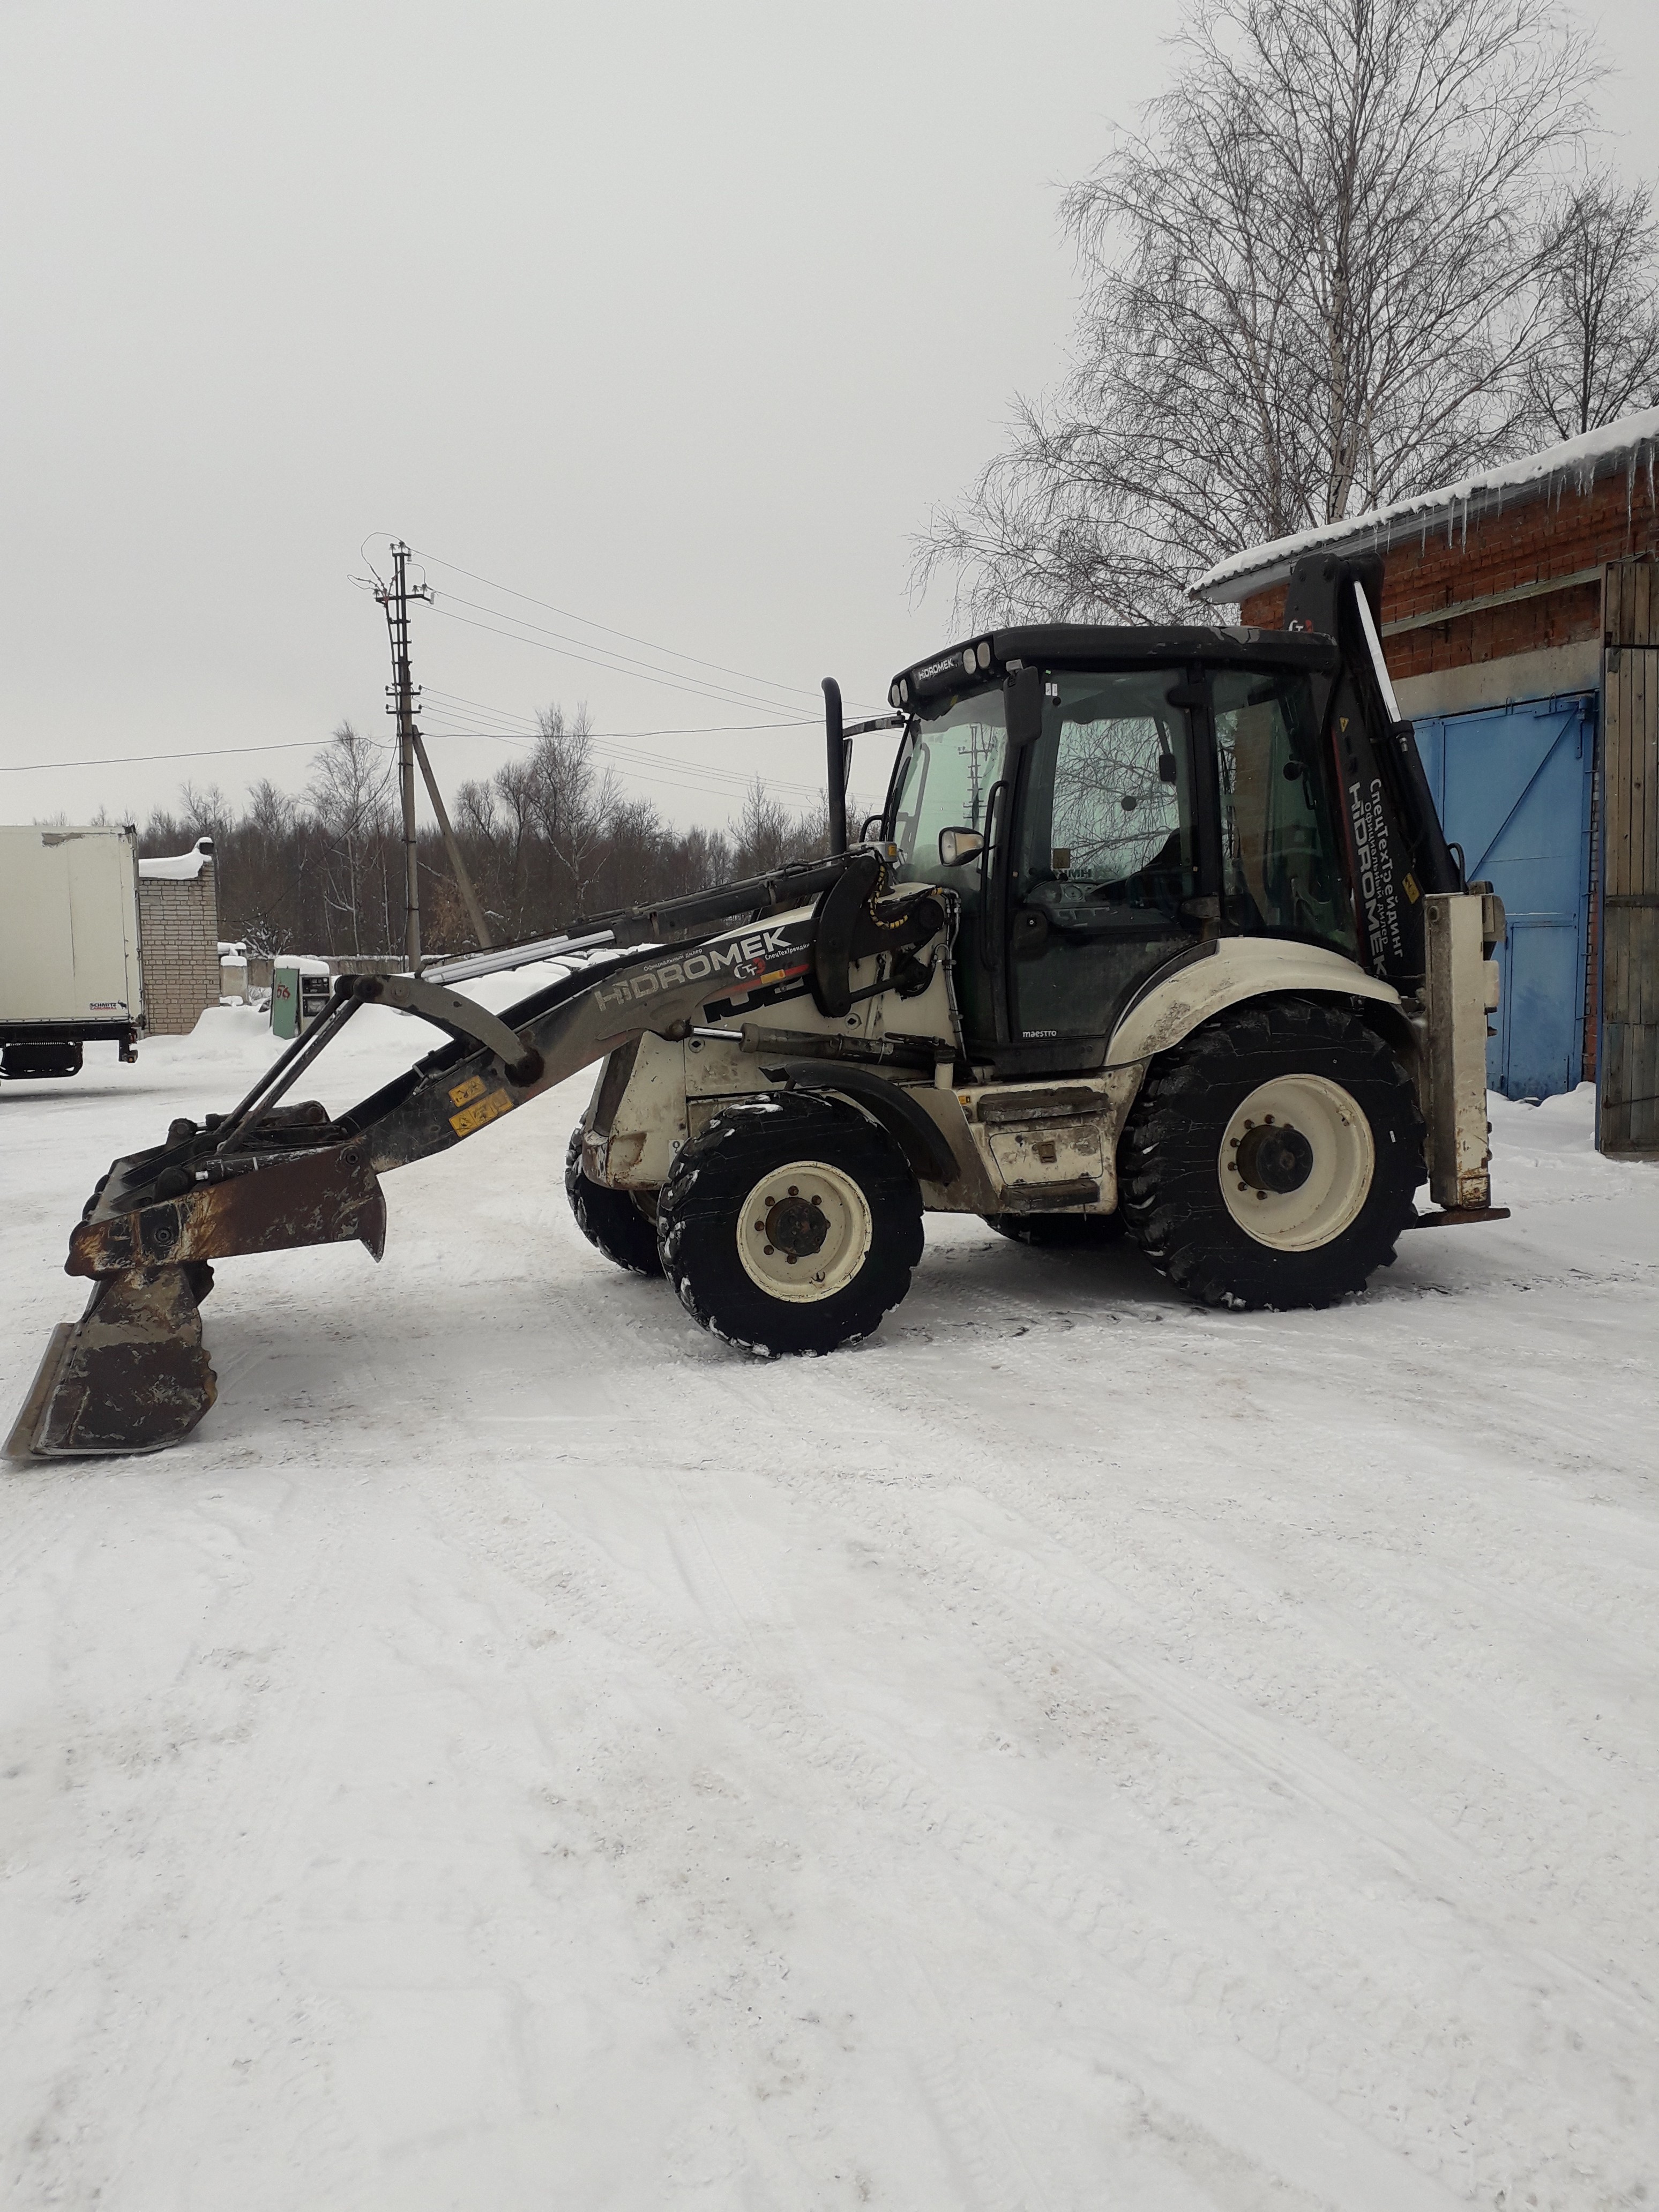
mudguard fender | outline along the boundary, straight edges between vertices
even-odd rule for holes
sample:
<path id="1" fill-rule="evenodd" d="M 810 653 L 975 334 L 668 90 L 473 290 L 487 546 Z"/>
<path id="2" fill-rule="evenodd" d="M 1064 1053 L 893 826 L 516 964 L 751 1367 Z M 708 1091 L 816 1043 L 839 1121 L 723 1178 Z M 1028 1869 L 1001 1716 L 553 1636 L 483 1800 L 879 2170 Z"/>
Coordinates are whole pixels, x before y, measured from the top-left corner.
<path id="1" fill-rule="evenodd" d="M 896 1139 L 917 1179 L 948 1188 L 960 1175 L 960 1169 L 939 1127 L 908 1096 L 906 1090 L 871 1069 L 809 1060 L 791 1060 L 763 1066 L 762 1072 L 771 1079 L 783 1081 L 793 1089 L 842 1097 L 866 1114 Z"/>
<path id="2" fill-rule="evenodd" d="M 1217 939 L 1150 981 L 1118 1024 L 1106 1055 L 1109 1067 L 1146 1063 L 1180 1042 L 1202 1023 L 1230 1006 L 1251 999 L 1290 993 L 1365 1000 L 1395 1018 L 1389 1029 L 1403 1026 L 1399 991 L 1340 955 L 1297 941 L 1260 938 Z"/>

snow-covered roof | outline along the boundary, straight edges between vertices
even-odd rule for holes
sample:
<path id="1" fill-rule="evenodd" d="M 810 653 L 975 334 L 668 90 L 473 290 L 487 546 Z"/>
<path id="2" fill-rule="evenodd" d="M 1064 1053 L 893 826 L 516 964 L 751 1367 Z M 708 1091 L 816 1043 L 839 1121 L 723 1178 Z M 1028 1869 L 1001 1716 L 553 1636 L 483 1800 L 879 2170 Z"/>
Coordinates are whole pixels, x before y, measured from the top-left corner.
<path id="1" fill-rule="evenodd" d="M 1651 494 L 1659 447 L 1659 407 L 1634 412 L 1599 430 L 1353 517 L 1245 550 L 1216 564 L 1195 582 L 1194 594 L 1212 604 L 1224 604 L 1286 580 L 1296 559 L 1310 551 L 1339 547 L 1345 550 L 1379 550 L 1416 533 L 1424 538 L 1443 525 L 1449 539 L 1475 515 L 1500 508 L 1518 493 L 1526 498 L 1557 494 L 1570 481 L 1580 494 L 1589 492 L 1597 478 L 1621 465 L 1632 487 L 1638 472 L 1646 472 Z"/>
<path id="2" fill-rule="evenodd" d="M 211 838 L 204 838 L 189 852 L 181 855 L 141 859 L 137 864 L 140 878 L 162 880 L 182 881 L 195 879 L 213 860 L 213 845 Z"/>

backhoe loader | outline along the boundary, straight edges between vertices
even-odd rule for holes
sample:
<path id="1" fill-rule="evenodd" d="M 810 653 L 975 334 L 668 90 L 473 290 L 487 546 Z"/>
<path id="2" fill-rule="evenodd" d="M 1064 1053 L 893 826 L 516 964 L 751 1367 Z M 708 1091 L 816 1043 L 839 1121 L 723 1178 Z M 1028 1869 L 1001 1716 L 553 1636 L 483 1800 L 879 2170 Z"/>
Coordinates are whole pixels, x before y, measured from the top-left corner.
<path id="1" fill-rule="evenodd" d="M 825 682 L 830 854 L 651 908 L 581 919 L 562 938 L 394 978 L 338 978 L 326 1011 L 230 1111 L 173 1123 L 163 1143 L 113 1163 L 70 1237 L 68 1271 L 94 1284 L 83 1318 L 58 1329 L 6 1448 L 14 1457 L 150 1451 L 185 1437 L 214 1401 L 198 1309 L 227 1255 L 355 1239 L 380 1255 L 388 1170 L 469 1142 L 595 1061 L 598 1081 L 564 1164 L 575 1221 L 620 1266 L 665 1277 L 688 1312 L 720 1338 L 756 1354 L 825 1352 L 872 1331 L 907 1292 L 927 1210 L 975 1213 L 1030 1243 L 1080 1243 L 1122 1231 L 1180 1288 L 1212 1306 L 1281 1309 L 1322 1305 L 1363 1288 L 1409 1226 L 1492 1219 L 1484 1070 L 1504 914 L 1489 886 L 1468 884 L 1443 835 L 1378 644 L 1379 563 L 1311 559 L 1292 574 L 1284 629 L 1043 625 L 984 631 L 900 672 L 889 694 L 898 748 L 882 815 L 847 834 L 849 740 L 836 684 Z M 373 1001 L 422 1018 L 448 1041 L 344 1115 L 285 1098 L 358 1008 Z M 453 987 L 485 972 L 553 956 L 564 971 L 497 1017 Z"/>

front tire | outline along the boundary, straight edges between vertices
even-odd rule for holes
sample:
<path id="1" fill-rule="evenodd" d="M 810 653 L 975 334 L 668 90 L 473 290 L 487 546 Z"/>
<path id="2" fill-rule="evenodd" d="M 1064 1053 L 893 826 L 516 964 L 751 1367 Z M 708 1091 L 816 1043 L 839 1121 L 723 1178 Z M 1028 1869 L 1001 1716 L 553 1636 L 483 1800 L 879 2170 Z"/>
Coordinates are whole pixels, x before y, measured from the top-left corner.
<path id="1" fill-rule="evenodd" d="M 724 1108 L 682 1152 L 659 1202 L 659 1249 L 664 1272 L 691 1316 L 724 1340 L 759 1354 L 823 1353 L 869 1334 L 904 1296 L 923 1247 L 921 1196 L 915 1176 L 893 1139 L 853 1109 L 826 1100 L 792 1096 Z"/>
<path id="2" fill-rule="evenodd" d="M 1376 1268 L 1390 1261 L 1424 1176 L 1423 1126 L 1408 1078 L 1385 1042 L 1353 1013 L 1324 1001 L 1285 997 L 1225 1011 L 1154 1063 L 1127 1123 L 1120 1152 L 1121 1201 L 1128 1235 L 1170 1280 L 1205 1304 L 1246 1309 L 1322 1307 L 1363 1288 Z"/>
<path id="3" fill-rule="evenodd" d="M 569 1140 L 564 1176 L 565 1192 L 578 1228 L 591 1244 L 616 1264 L 631 1272 L 653 1277 L 661 1273 L 655 1223 L 629 1191 L 613 1191 L 587 1177 L 582 1165 L 583 1125 L 578 1124 Z"/>

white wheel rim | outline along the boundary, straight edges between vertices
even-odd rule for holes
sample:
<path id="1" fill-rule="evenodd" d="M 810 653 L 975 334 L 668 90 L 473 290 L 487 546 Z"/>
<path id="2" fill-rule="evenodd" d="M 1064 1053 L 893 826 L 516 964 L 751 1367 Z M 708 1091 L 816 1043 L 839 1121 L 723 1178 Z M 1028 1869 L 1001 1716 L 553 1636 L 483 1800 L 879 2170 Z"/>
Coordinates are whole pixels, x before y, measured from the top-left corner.
<path id="1" fill-rule="evenodd" d="M 737 1230 L 738 1251 L 745 1273 L 769 1296 L 790 1303 L 816 1302 L 833 1297 L 855 1278 L 870 1249 L 874 1224 L 868 1201 L 858 1183 L 842 1171 L 819 1161 L 792 1162 L 756 1183 L 744 1201 Z"/>
<path id="2" fill-rule="evenodd" d="M 1232 1218 L 1255 1241 L 1273 1249 L 1299 1253 L 1328 1243 L 1349 1228 L 1364 1206 L 1375 1175 L 1375 1147 L 1370 1124 L 1360 1105 L 1340 1085 L 1311 1074 L 1289 1073 L 1260 1085 L 1241 1103 L 1224 1130 L 1218 1163 L 1223 1197 Z M 1287 1190 L 1271 1186 L 1298 1173 L 1304 1178 Z"/>

